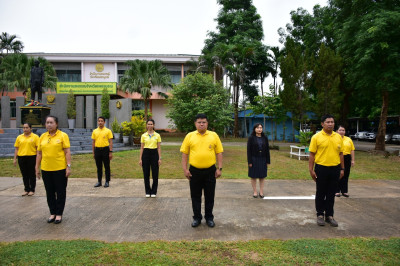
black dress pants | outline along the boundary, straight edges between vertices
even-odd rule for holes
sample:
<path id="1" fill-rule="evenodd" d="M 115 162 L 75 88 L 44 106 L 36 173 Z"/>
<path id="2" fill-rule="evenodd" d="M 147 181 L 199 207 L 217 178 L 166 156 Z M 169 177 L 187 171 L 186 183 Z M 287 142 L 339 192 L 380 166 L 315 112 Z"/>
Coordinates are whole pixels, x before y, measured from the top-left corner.
<path id="1" fill-rule="evenodd" d="M 201 202 L 202 192 L 204 189 L 205 207 L 205 220 L 213 220 L 214 218 L 213 214 L 214 200 L 215 194 L 216 180 L 215 175 L 216 169 L 215 164 L 209 168 L 200 169 L 190 166 L 189 170 L 192 175 L 190 182 L 190 188 L 192 204 L 193 213 L 194 213 L 193 219 L 202 220 L 201 207 Z"/>
<path id="2" fill-rule="evenodd" d="M 350 173 L 351 165 L 351 161 L 352 159 L 350 154 L 346 155 L 344 155 L 344 167 L 345 165 L 344 175 L 339 181 L 338 190 L 337 188 L 337 193 L 348 193 L 348 182 Z"/>
<path id="3" fill-rule="evenodd" d="M 39 81 L 34 81 L 33 85 L 31 89 L 31 100 L 35 100 L 35 94 L 37 91 L 38 95 L 38 101 L 41 102 L 42 98 L 42 89 L 41 82 Z"/>
<path id="4" fill-rule="evenodd" d="M 158 163 L 159 159 L 158 150 L 156 149 L 150 149 L 146 148 L 143 150 L 142 159 L 142 166 L 144 178 L 145 190 L 145 194 L 157 195 L 158 183 L 159 167 Z M 152 186 L 150 186 L 150 167 L 151 169 L 153 182 Z"/>
<path id="5" fill-rule="evenodd" d="M 316 185 L 316 191 L 315 204 L 316 208 L 317 216 L 324 215 L 325 213 L 325 217 L 333 216 L 334 212 L 334 208 L 335 194 L 337 189 L 338 183 L 340 176 L 340 165 L 336 166 L 326 166 L 315 164 L 315 172 L 317 176 Z"/>
<path id="6" fill-rule="evenodd" d="M 62 215 L 64 210 L 66 199 L 66 191 L 68 178 L 66 176 L 66 169 L 56 171 L 42 171 L 42 175 L 47 197 L 47 200 L 51 216 L 52 215 Z"/>
<path id="7" fill-rule="evenodd" d="M 102 183 L 103 163 L 104 164 L 106 180 L 106 182 L 110 182 L 110 166 L 109 151 L 110 151 L 109 147 L 103 147 L 101 148 L 95 147 L 95 160 L 97 169 L 98 181 L 100 183 Z"/>
<path id="8" fill-rule="evenodd" d="M 24 187 L 25 192 L 35 192 L 36 182 L 35 166 L 36 162 L 36 155 L 32 155 L 34 156 L 18 156 L 18 162 L 23 179 Z"/>

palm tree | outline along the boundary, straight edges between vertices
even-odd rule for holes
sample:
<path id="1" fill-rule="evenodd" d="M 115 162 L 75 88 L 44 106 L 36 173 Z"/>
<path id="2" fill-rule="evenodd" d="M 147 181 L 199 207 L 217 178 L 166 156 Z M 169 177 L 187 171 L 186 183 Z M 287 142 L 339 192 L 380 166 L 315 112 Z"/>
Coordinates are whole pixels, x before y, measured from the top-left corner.
<path id="1" fill-rule="evenodd" d="M 16 88 L 20 91 L 26 91 L 30 86 L 30 70 L 34 63 L 35 58 L 28 58 L 25 54 L 16 53 L 6 56 L 2 61 L 0 67 L 0 84 L 2 91 L 3 96 L 5 90 L 10 91 Z M 55 89 L 57 79 L 55 70 L 50 62 L 43 58 L 39 57 L 40 66 L 44 68 L 45 78 L 44 87 L 46 88 Z"/>
<path id="2" fill-rule="evenodd" d="M 5 50 L 7 55 L 8 55 L 10 51 L 14 53 L 21 53 L 24 47 L 23 43 L 20 41 L 16 39 L 19 38 L 15 35 L 11 35 L 6 32 L 2 32 L 2 33 L 0 36 L 0 49 L 2 57 L 3 55 L 3 50 Z"/>
<path id="3" fill-rule="evenodd" d="M 131 68 L 125 71 L 124 75 L 121 79 L 121 86 L 122 90 L 131 93 L 135 92 L 140 93 L 144 101 L 145 113 L 145 120 L 147 120 L 148 112 L 148 108 L 147 104 L 152 95 L 152 91 L 151 90 L 153 86 L 159 86 L 163 88 L 171 87 L 171 78 L 169 73 L 165 66 L 163 66 L 161 60 L 148 61 L 139 59 L 132 61 L 130 60 L 125 63 Z"/>

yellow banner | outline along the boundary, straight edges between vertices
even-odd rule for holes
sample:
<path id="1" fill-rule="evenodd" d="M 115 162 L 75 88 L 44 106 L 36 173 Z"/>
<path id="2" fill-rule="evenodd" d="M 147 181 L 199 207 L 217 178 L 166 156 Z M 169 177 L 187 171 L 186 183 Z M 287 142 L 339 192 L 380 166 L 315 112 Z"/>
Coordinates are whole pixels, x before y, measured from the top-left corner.
<path id="1" fill-rule="evenodd" d="M 108 94 L 116 94 L 117 92 L 117 87 L 115 82 L 57 82 L 57 93 L 69 93 L 71 89 L 72 90 L 74 94 L 90 94 L 88 95 L 97 94 L 102 94 L 104 88 L 106 88 L 108 92 Z"/>

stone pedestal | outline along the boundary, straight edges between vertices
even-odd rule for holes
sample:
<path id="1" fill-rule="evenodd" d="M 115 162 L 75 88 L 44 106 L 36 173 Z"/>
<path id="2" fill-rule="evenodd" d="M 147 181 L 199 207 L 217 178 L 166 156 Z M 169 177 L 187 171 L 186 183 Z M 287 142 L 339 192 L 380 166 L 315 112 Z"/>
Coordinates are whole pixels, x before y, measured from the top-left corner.
<path id="1" fill-rule="evenodd" d="M 20 107 L 21 115 L 21 125 L 17 126 L 21 126 L 25 123 L 29 123 L 34 127 L 45 127 L 45 120 L 48 115 L 50 115 L 50 111 L 51 109 L 50 107 L 36 106 L 23 106 L 25 107 Z"/>

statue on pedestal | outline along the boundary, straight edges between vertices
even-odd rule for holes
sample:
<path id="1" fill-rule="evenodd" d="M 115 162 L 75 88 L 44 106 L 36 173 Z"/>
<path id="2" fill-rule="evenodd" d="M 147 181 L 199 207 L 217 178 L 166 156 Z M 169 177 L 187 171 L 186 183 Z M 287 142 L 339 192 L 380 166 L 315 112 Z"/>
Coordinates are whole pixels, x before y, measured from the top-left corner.
<path id="1" fill-rule="evenodd" d="M 37 60 L 34 61 L 34 65 L 31 69 L 30 74 L 31 97 L 31 103 L 28 104 L 28 106 L 34 106 L 41 105 L 42 97 L 42 85 L 43 87 L 45 77 L 44 76 L 44 72 L 43 68 L 39 66 L 40 62 Z M 38 102 L 35 102 L 35 97 L 36 91 L 38 94 Z"/>

